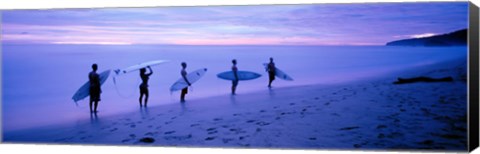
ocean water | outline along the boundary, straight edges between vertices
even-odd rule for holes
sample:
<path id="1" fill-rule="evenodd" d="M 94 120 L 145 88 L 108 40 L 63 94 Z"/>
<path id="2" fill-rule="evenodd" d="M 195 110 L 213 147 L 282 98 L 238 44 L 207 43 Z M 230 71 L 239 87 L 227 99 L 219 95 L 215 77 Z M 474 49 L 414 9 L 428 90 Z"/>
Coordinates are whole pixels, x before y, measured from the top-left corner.
<path id="1" fill-rule="evenodd" d="M 273 83 L 274 88 L 316 84 L 332 84 L 341 83 L 381 76 L 392 72 L 459 58 L 467 56 L 467 47 L 401 47 L 379 46 L 185 46 L 163 45 L 2 45 L 2 125 L 5 132 L 52 125 L 69 122 L 80 122 L 89 118 L 88 98 L 79 102 L 77 106 L 71 98 L 78 88 L 86 82 L 93 63 L 98 63 L 100 72 L 109 69 L 117 69 L 152 60 L 169 60 L 171 62 L 152 67 L 154 74 L 150 77 L 149 86 L 150 96 L 148 106 L 155 106 L 174 103 L 179 103 L 179 92 L 170 93 L 169 87 L 180 78 L 181 62 L 188 62 L 187 71 L 192 71 L 202 68 L 208 68 L 206 75 L 193 85 L 186 97 L 186 101 L 219 95 L 229 95 L 231 82 L 217 78 L 215 74 L 232 69 L 231 59 L 237 59 L 239 70 L 251 71 L 264 75 L 258 79 L 247 81 L 240 81 L 237 90 L 239 97 L 243 94 L 267 89 L 268 77 L 262 64 L 268 62 L 269 57 L 273 57 L 277 67 L 291 76 L 295 81 L 285 81 L 277 78 Z M 99 116 L 112 115 L 135 111 L 139 108 L 138 102 L 140 78 L 137 71 L 116 78 L 116 85 L 110 77 L 102 87 L 102 100 L 99 104 Z"/>

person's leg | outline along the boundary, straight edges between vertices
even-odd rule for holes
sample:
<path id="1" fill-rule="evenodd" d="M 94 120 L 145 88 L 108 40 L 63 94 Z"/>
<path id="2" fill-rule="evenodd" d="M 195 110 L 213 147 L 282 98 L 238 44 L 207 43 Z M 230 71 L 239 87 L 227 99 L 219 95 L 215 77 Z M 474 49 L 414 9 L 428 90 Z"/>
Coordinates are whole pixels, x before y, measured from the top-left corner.
<path id="1" fill-rule="evenodd" d="M 98 112 L 97 111 L 98 103 L 100 101 L 96 100 L 94 101 L 95 103 L 94 113 Z"/>
<path id="2" fill-rule="evenodd" d="M 144 105 L 146 108 L 147 104 L 149 95 L 149 93 L 148 89 L 145 89 L 145 98 Z"/>
<path id="3" fill-rule="evenodd" d="M 271 87 L 271 82 L 272 84 L 273 80 L 275 80 L 275 74 L 273 73 L 269 73 L 269 83 L 268 87 Z"/>
<path id="4" fill-rule="evenodd" d="M 238 81 L 232 81 L 232 95 L 235 95 L 236 87 L 238 85 Z"/>
<path id="5" fill-rule="evenodd" d="M 184 88 L 184 90 L 183 88 L 181 92 L 181 96 L 180 100 L 181 102 L 185 102 L 185 97 L 187 89 L 188 88 Z"/>
<path id="6" fill-rule="evenodd" d="M 140 89 L 140 93 L 139 102 L 140 107 L 142 107 L 142 102 L 143 96 L 144 94 L 142 89 Z"/>
<path id="7" fill-rule="evenodd" d="M 92 104 L 93 106 L 93 99 L 91 98 L 90 99 L 89 105 L 91 114 L 93 111 Z M 91 97 L 92 97 L 93 96 L 89 96 Z"/>

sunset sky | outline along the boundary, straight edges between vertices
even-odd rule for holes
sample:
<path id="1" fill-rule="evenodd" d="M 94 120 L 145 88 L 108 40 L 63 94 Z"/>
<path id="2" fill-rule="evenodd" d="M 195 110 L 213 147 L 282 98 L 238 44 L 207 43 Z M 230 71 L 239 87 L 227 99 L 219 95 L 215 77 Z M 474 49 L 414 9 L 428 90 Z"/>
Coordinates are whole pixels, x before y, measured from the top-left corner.
<path id="1" fill-rule="evenodd" d="M 237 6 L 181 7 L 131 8 L 83 9 L 27 10 L 6 10 L 2 11 L 1 39 L 3 44 L 100 44 L 111 45 L 154 44 L 199 45 L 383 45 L 387 42 L 400 39 L 422 37 L 451 32 L 468 27 L 468 2 L 438 2 L 436 3 L 375 3 L 300 5 L 273 5 Z"/>

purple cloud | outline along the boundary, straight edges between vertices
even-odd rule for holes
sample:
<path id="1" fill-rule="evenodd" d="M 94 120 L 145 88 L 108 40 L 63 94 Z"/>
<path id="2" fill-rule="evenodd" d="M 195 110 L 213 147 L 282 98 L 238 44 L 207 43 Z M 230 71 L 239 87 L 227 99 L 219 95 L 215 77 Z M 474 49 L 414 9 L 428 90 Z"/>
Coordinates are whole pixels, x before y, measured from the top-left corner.
<path id="1" fill-rule="evenodd" d="M 10 10 L 2 12 L 2 43 L 57 43 L 88 44 L 98 42 L 98 44 L 181 44 L 236 45 L 240 44 L 299 45 L 381 45 L 389 41 L 427 34 L 440 34 L 468 27 L 468 2 L 452 2 L 448 3 L 434 2 L 431 3 L 380 3 L 346 4 L 290 5 L 231 6 L 191 7 L 126 8 L 94 9 L 36 10 Z"/>

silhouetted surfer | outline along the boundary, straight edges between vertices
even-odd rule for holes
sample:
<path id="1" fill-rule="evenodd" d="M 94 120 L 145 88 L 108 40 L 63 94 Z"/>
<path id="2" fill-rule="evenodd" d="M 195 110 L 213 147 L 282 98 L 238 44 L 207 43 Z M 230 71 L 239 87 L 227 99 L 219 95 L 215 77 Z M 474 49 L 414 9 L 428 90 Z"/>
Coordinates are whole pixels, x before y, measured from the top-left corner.
<path id="1" fill-rule="evenodd" d="M 273 58 L 270 58 L 270 62 L 267 64 L 267 68 L 266 69 L 269 75 L 269 82 L 268 87 L 271 88 L 271 84 L 273 81 L 274 79 L 275 81 L 275 65 L 273 61 Z"/>
<path id="2" fill-rule="evenodd" d="M 149 76 L 153 74 L 153 72 L 149 65 L 148 67 L 147 65 L 148 70 L 149 68 L 149 73 L 146 73 L 146 69 L 144 68 L 140 69 L 140 76 L 142 80 L 142 82 L 139 87 L 140 89 L 140 95 L 139 99 L 140 107 L 142 107 L 142 99 L 145 94 L 144 106 L 146 107 L 147 106 L 148 96 L 149 98 L 148 84 Z"/>
<path id="3" fill-rule="evenodd" d="M 100 99 L 101 87 L 99 74 L 96 73 L 96 72 L 98 68 L 97 64 L 93 64 L 92 67 L 92 71 L 89 73 L 88 78 L 89 76 L 90 89 L 89 87 L 90 101 L 89 105 L 90 107 L 90 112 L 92 113 L 96 113 L 97 111 L 98 101 L 99 103 Z M 92 109 L 92 104 L 95 103 L 94 105 L 94 109 Z"/>
<path id="4" fill-rule="evenodd" d="M 186 70 L 187 64 L 184 62 L 182 62 L 181 65 L 182 66 L 181 75 L 182 77 L 188 85 L 189 86 L 191 86 L 191 84 L 188 80 L 186 76 L 187 74 Z M 184 87 L 186 88 L 183 88 L 181 92 L 181 96 L 180 100 L 181 102 L 185 102 L 185 96 L 188 92 L 188 87 Z"/>
<path id="5" fill-rule="evenodd" d="M 233 67 L 232 65 L 232 70 L 234 74 L 235 80 L 232 80 L 232 86 L 231 91 L 232 89 L 232 95 L 235 95 L 236 86 L 237 86 L 239 81 L 237 73 L 238 69 L 236 66 L 237 62 L 234 58 L 232 61 Z"/>

